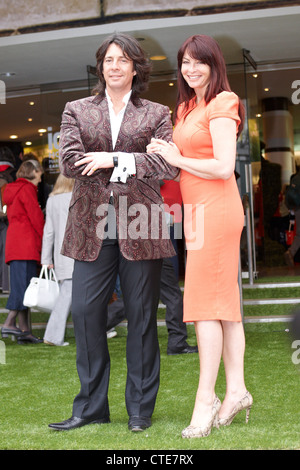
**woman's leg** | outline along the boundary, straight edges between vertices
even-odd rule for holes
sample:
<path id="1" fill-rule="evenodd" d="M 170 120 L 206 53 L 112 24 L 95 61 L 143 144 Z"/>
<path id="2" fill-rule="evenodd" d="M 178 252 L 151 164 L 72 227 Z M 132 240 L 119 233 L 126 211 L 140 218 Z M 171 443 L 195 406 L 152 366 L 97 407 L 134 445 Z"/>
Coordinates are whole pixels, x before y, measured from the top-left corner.
<path id="1" fill-rule="evenodd" d="M 3 326 L 6 328 L 15 329 L 13 328 L 17 329 L 16 324 L 16 320 L 18 315 L 18 311 L 16 310 L 10 310 L 4 323 Z"/>
<path id="2" fill-rule="evenodd" d="M 29 320 L 29 313 L 28 309 L 24 310 L 19 310 L 18 312 L 18 316 L 19 326 L 22 331 L 27 331 L 27 332 L 31 331 L 31 326 Z"/>
<path id="3" fill-rule="evenodd" d="M 24 306 L 23 301 L 25 291 L 30 282 L 31 278 L 37 276 L 37 262 L 32 260 L 28 261 L 24 260 L 15 260 L 10 262 L 10 292 L 6 307 L 10 311 L 5 322 L 5 326 L 16 326 L 16 319 L 18 316 L 19 328 L 24 331 L 28 331 L 30 329 L 29 320 L 28 308 Z"/>
<path id="4" fill-rule="evenodd" d="M 190 425 L 198 427 L 204 427 L 209 421 L 211 419 L 212 407 L 215 395 L 215 385 L 220 364 L 223 344 L 223 332 L 221 323 L 218 321 L 197 321 L 195 325 L 199 353 L 200 369 L 200 373 L 199 382 L 192 419 Z"/>
<path id="5" fill-rule="evenodd" d="M 227 417 L 233 409 L 236 404 L 246 393 L 246 388 L 244 380 L 244 361 L 245 343 L 244 328 L 242 322 L 237 322 L 223 321 L 222 323 L 223 331 L 223 360 L 225 369 L 226 383 L 226 394 L 219 413 L 219 417 L 222 418 Z"/>

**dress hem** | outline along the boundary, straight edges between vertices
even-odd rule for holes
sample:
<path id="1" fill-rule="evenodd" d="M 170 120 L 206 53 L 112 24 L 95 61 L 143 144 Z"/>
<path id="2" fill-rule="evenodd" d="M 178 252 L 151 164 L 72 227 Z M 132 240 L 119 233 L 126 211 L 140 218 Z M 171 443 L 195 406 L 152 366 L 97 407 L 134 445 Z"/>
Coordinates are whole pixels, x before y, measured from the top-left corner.
<path id="1" fill-rule="evenodd" d="M 221 321 L 240 322 L 238 323 L 242 322 L 242 318 L 241 316 L 232 318 L 229 318 L 227 315 L 226 318 L 222 316 L 215 317 L 211 317 L 193 318 L 187 319 L 189 318 L 184 318 L 183 321 L 184 323 L 202 321 Z"/>

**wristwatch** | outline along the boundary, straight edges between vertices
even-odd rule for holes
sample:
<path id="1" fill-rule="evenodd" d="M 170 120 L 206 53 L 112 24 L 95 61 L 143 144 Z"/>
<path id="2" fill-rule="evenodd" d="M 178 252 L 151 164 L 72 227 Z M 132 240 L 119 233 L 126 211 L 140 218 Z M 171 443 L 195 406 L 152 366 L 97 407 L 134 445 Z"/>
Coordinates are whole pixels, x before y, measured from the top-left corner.
<path id="1" fill-rule="evenodd" d="M 115 168 L 118 167 L 118 155 L 114 155 L 116 156 L 113 156 L 113 163 Z"/>

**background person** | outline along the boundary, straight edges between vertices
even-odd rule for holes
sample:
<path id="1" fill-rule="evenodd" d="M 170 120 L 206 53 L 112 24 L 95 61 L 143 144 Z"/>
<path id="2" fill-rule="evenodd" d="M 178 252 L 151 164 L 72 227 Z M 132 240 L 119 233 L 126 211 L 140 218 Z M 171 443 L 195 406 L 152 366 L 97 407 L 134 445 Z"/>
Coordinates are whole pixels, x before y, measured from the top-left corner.
<path id="1" fill-rule="evenodd" d="M 284 254 L 284 259 L 287 265 L 291 267 L 295 265 L 294 259 L 296 254 L 300 248 L 300 169 L 296 173 L 291 176 L 290 181 L 290 185 L 286 188 L 285 197 L 285 202 L 289 210 L 294 213 L 295 220 L 296 226 L 296 232 L 292 244 Z"/>
<path id="2" fill-rule="evenodd" d="M 5 249 L 6 237 L 8 222 L 6 211 L 6 207 L 3 205 L 2 196 L 5 186 L 9 183 L 15 181 L 16 177 L 15 160 L 14 153 L 6 146 L 2 146 L 4 147 L 0 147 L 0 190 L 1 194 L 0 199 L 1 203 L 0 204 L 0 287 L 2 287 L 2 292 L 9 292 L 9 270 L 8 266 L 5 262 Z"/>
<path id="3" fill-rule="evenodd" d="M 8 315 L 2 329 L 2 336 L 12 335 L 17 336 L 19 343 L 27 342 L 36 343 L 43 341 L 31 334 L 29 321 L 28 308 L 23 305 L 23 300 L 26 289 L 30 282 L 31 278 L 37 276 L 37 267 L 40 262 L 41 250 L 44 222 L 44 217 L 37 198 L 37 186 L 41 179 L 42 171 L 41 165 L 36 160 L 30 160 L 22 163 L 17 172 L 17 181 L 7 184 L 3 193 L 3 201 L 7 206 L 8 227 L 7 232 L 5 252 L 5 261 L 10 265 L 10 292 L 6 307 L 9 311 Z M 18 316 L 19 328 L 16 325 L 16 320 Z"/>
<path id="4" fill-rule="evenodd" d="M 74 260 L 61 254 L 61 249 L 65 231 L 71 197 L 74 184 L 74 180 L 59 174 L 53 189 L 46 203 L 46 221 L 44 227 L 41 260 L 41 264 L 54 269 L 56 277 L 60 285 L 59 296 L 48 320 L 44 336 L 44 343 L 56 346 L 65 346 L 69 344 L 64 341 L 66 322 L 71 309 L 72 289 L 72 276 L 74 264 Z"/>
<path id="5" fill-rule="evenodd" d="M 43 169 L 43 174 L 42 174 L 40 183 L 38 185 L 38 198 L 39 204 L 41 208 L 45 215 L 45 213 L 46 203 L 50 193 L 53 188 L 53 184 L 51 185 L 47 183 L 45 174 L 46 170 L 44 167 L 45 165 L 45 161 L 48 160 L 48 156 L 47 158 L 44 158 L 41 164 Z M 29 152 L 23 155 L 23 161 L 30 160 L 35 160 L 39 161 L 37 156 L 33 153 Z M 56 177 L 54 178 L 57 178 L 57 174 Z"/>

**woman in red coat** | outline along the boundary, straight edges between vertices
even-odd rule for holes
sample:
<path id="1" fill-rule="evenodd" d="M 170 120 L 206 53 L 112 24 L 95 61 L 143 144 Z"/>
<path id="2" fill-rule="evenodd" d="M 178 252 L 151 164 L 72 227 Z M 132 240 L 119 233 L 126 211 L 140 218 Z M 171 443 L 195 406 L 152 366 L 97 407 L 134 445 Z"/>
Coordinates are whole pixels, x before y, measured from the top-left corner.
<path id="1" fill-rule="evenodd" d="M 37 194 L 37 186 L 40 181 L 43 170 L 38 161 L 33 160 L 29 160 L 22 163 L 17 173 L 17 181 L 10 183 L 5 187 L 3 194 L 3 202 L 7 207 L 8 226 L 5 251 L 5 262 L 10 265 L 10 293 L 6 307 L 10 310 L 1 332 L 3 338 L 12 335 L 17 337 L 20 343 L 25 341 L 34 342 L 43 342 L 31 334 L 28 322 L 28 309 L 23 304 L 23 297 L 31 278 L 37 275 L 37 265 L 40 261 L 44 221 L 43 213 L 38 203 Z M 19 328 L 16 327 L 16 320 L 17 316 L 19 321 Z"/>

